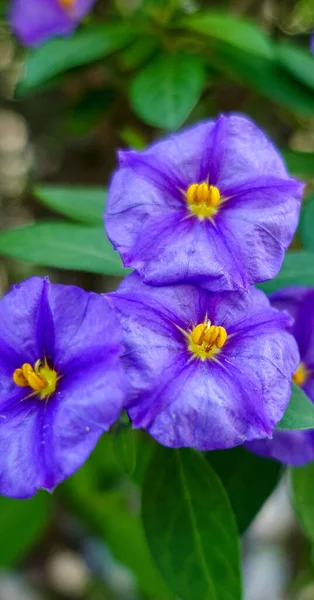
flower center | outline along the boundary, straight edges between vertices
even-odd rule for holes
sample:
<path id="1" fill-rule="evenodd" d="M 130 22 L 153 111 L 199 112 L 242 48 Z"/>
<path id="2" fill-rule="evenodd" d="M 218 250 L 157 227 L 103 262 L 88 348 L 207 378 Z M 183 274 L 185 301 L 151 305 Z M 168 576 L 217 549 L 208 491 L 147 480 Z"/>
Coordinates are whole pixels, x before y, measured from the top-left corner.
<path id="1" fill-rule="evenodd" d="M 209 218 L 218 212 L 218 207 L 221 198 L 219 189 L 214 186 L 210 186 L 205 182 L 199 184 L 195 183 L 189 186 L 186 193 L 186 199 L 191 212 L 200 218 L 200 219 Z"/>
<path id="2" fill-rule="evenodd" d="M 71 11 L 75 6 L 77 0 L 58 0 L 58 2 L 62 9 L 63 9 L 67 12 Z"/>
<path id="3" fill-rule="evenodd" d="M 227 332 L 224 327 L 211 325 L 210 321 L 199 324 L 193 328 L 189 335 L 189 342 L 188 349 L 192 352 L 195 357 L 199 358 L 203 361 L 212 357 L 219 352 L 224 345 L 227 339 Z"/>
<path id="4" fill-rule="evenodd" d="M 46 398 L 48 399 L 53 392 L 55 392 L 58 379 L 57 372 L 49 366 L 45 358 L 45 361 L 37 360 L 33 369 L 30 363 L 24 363 L 21 368 L 16 369 L 13 374 L 13 380 L 16 385 L 20 387 L 30 387 L 36 395 L 37 393 L 41 400 Z"/>
<path id="5" fill-rule="evenodd" d="M 310 374 L 306 366 L 303 362 L 300 362 L 292 378 L 293 382 L 297 385 L 301 387 L 305 384 Z"/>

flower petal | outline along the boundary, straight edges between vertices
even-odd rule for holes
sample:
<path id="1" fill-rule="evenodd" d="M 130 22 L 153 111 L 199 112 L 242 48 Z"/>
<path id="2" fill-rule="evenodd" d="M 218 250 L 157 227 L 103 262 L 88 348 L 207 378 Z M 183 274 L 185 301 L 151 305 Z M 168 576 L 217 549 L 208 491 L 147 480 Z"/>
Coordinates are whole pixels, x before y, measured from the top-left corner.
<path id="1" fill-rule="evenodd" d="M 314 430 L 296 431 L 281 431 L 277 430 L 270 439 L 258 440 L 245 444 L 246 448 L 255 453 L 266 457 L 273 458 L 285 464 L 292 466 L 300 466 L 305 464 L 314 460 Z"/>
<path id="2" fill-rule="evenodd" d="M 61 7 L 56 0 L 29 0 L 25 2 L 25 0 L 13 0 L 10 18 L 10 22 L 13 30 L 22 43 L 28 46 L 37 46 L 51 37 L 58 35 L 68 35 L 75 27 L 75 23 Z"/>
<path id="3" fill-rule="evenodd" d="M 292 336 L 284 330 L 292 322 L 288 315 L 271 308 L 263 292 L 252 289 L 248 293 L 210 294 L 199 288 L 188 285 L 159 288 L 150 287 L 141 282 L 138 275 L 134 274 L 125 279 L 118 291 L 111 296 L 121 321 L 125 351 L 123 358 L 129 387 L 127 406 L 134 427 L 145 428 L 162 444 L 175 447 L 190 446 L 203 450 L 231 447 L 252 439 L 269 435 L 282 416 L 290 398 L 291 388 L 291 378 L 299 359 L 296 344 Z M 201 361 L 192 357 L 184 331 L 188 333 L 196 324 L 204 322 L 207 317 L 214 324 L 226 327 L 228 336 L 224 347 L 214 360 Z"/>
<path id="4" fill-rule="evenodd" d="M 12 29 L 19 39 L 27 46 L 37 46 L 52 37 L 65 35 L 69 35 L 76 27 L 77 21 L 81 20 L 94 4 L 96 0 L 76 0 L 73 10 L 66 10 L 58 0 L 13 0 L 10 15 L 10 21 Z"/>
<path id="5" fill-rule="evenodd" d="M 260 180 L 255 182 L 254 186 L 250 191 L 250 183 L 247 187 L 247 191 L 241 190 L 235 199 L 227 200 L 223 207 L 216 222 L 217 228 L 233 260 L 235 270 L 241 272 L 244 288 L 255 282 L 264 281 L 272 278 L 279 272 L 285 252 L 290 244 L 298 223 L 298 219 L 303 186 L 293 180 L 282 182 L 275 182 Z M 206 287 L 210 286 L 210 282 L 205 284 Z"/>
<path id="6" fill-rule="evenodd" d="M 120 154 L 120 167 L 111 184 L 105 220 L 108 237 L 121 255 L 124 266 L 136 269 L 147 284 L 158 285 L 187 282 L 196 283 L 212 291 L 247 289 L 252 284 L 273 278 L 280 269 L 284 254 L 293 237 L 297 224 L 303 185 L 288 176 L 282 160 L 272 144 L 259 128 L 246 118 L 234 115 L 220 117 L 216 122 L 203 123 L 187 131 L 155 144 L 145 152 L 124 152 Z M 203 181 L 218 186 L 222 200 L 217 213 L 210 218 L 200 218 L 190 211 L 185 196 L 188 186 Z"/>
<path id="7" fill-rule="evenodd" d="M 120 327 L 110 300 L 103 296 L 86 292 L 75 287 L 50 284 L 48 280 L 33 278 L 14 288 L 0 303 L 0 348 L 3 352 L 0 357 L 0 493 L 18 498 L 30 497 L 40 488 L 51 490 L 66 477 L 70 475 L 86 460 L 102 432 L 107 430 L 118 417 L 123 405 L 125 394 L 125 378 L 121 364 Z M 12 380 L 13 370 L 26 362 L 33 364 L 38 359 L 47 358 L 47 353 L 52 364 L 57 371 L 58 378 L 56 390 L 51 396 L 42 399 L 28 387 L 18 387 Z"/>
<path id="8" fill-rule="evenodd" d="M 53 344 L 54 332 L 52 326 L 51 316 L 46 298 L 46 285 L 49 285 L 47 280 L 42 279 L 38 277 L 34 277 L 26 281 L 16 285 L 10 292 L 1 299 L 0 306 L 0 338 L 1 342 L 6 344 L 16 356 L 15 362 L 27 362 L 34 363 L 41 357 L 46 348 L 49 354 L 53 349 Z M 47 326 L 50 330 L 47 337 Z M 15 369 L 22 364 L 16 364 Z"/>
<path id="9" fill-rule="evenodd" d="M 213 161 L 212 156 L 211 144 L 207 148 L 207 162 L 209 169 L 209 175 L 211 180 L 210 167 L 214 174 L 215 180 L 214 184 L 223 192 L 232 186 L 236 186 L 248 180 L 273 174 L 277 177 L 285 179 L 288 177 L 284 163 L 272 141 L 246 116 L 231 114 L 227 116 L 222 115 L 216 123 L 214 132 L 216 139 L 216 147 Z"/>

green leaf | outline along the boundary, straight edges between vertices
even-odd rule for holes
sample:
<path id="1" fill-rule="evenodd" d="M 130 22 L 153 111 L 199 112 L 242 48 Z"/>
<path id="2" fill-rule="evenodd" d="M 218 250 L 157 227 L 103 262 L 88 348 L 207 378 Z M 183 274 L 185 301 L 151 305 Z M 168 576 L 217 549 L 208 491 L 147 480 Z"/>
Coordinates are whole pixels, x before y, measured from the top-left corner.
<path id="1" fill-rule="evenodd" d="M 84 65 L 97 60 L 118 50 L 124 47 L 134 39 L 136 35 L 129 25 L 124 23 L 108 23 L 106 24 L 90 26 L 85 29 L 79 30 L 69 37 L 52 39 L 45 44 L 37 48 L 30 53 L 27 59 L 25 67 L 25 75 L 18 85 L 17 92 L 18 95 L 23 95 L 36 88 L 56 76 L 72 68 Z"/>
<path id="2" fill-rule="evenodd" d="M 221 480 L 227 493 L 236 518 L 240 535 L 244 532 L 250 524 L 274 489 L 278 482 L 281 469 L 280 465 L 277 461 L 268 460 L 245 450 L 241 446 L 228 450 L 208 452 L 204 455 L 206 459 L 214 469 Z"/>
<path id="3" fill-rule="evenodd" d="M 182 600 L 241 600 L 241 588 L 239 542 L 235 520 L 228 498 L 218 477 L 203 457 L 189 449 L 170 449 L 159 446 L 153 456 L 148 468 L 143 487 L 142 514 L 145 531 L 152 555 L 169 585 Z"/>
<path id="4" fill-rule="evenodd" d="M 116 459 L 119 466 L 123 472 L 130 476 L 132 476 L 135 470 L 136 462 L 136 443 L 134 430 L 131 427 L 130 423 L 119 422 L 114 429 L 112 436 L 113 448 Z"/>
<path id="5" fill-rule="evenodd" d="M 287 252 L 280 272 L 274 279 L 258 285 L 258 287 L 262 289 L 267 293 L 272 293 L 281 288 L 291 285 L 310 286 L 314 286 L 314 253 L 303 251 L 291 251 Z"/>
<path id="6" fill-rule="evenodd" d="M 103 224 L 103 215 L 105 208 L 106 192 L 104 188 L 100 187 L 87 187 L 44 185 L 36 185 L 33 190 L 34 196 L 49 208 L 76 221 L 82 222 L 88 224 Z"/>
<path id="7" fill-rule="evenodd" d="M 272 44 L 269 37 L 253 22 L 234 16 L 213 11 L 197 12 L 185 18 L 181 21 L 181 25 L 191 30 L 209 37 L 218 39 L 246 52 L 272 58 Z"/>
<path id="8" fill-rule="evenodd" d="M 314 153 L 306 152 L 302 152 L 294 151 L 289 149 L 285 149 L 281 151 L 285 161 L 285 162 L 290 173 L 301 178 L 301 179 L 312 178 L 314 177 Z"/>
<path id="9" fill-rule="evenodd" d="M 301 213 L 301 218 L 299 228 L 300 236 L 305 249 L 307 250 L 314 251 L 314 193 L 304 202 Z M 313 271 L 314 269 L 314 261 L 313 263 Z"/>
<path id="10" fill-rule="evenodd" d="M 205 72 L 203 62 L 200 57 L 184 52 L 177 52 L 171 54 L 161 55 L 148 64 L 145 68 L 136 75 L 132 82 L 130 93 L 132 106 L 137 115 L 150 125 L 171 130 L 177 130 L 183 123 L 200 98 L 205 81 Z"/>
<path id="11" fill-rule="evenodd" d="M 0 254 L 21 259 L 40 265 L 111 275 L 122 276 L 127 272 L 122 269 L 120 257 L 113 249 L 102 228 L 85 227 L 77 224 L 57 222 L 39 222 L 31 226 L 4 232 L 0 234 Z"/>
<path id="12" fill-rule="evenodd" d="M 276 51 L 276 57 L 279 63 L 290 73 L 303 84 L 314 90 L 314 79 L 313 56 L 310 52 L 310 50 L 306 51 L 292 44 L 284 42 L 277 46 Z"/>
<path id="13" fill-rule="evenodd" d="M 292 393 L 290 401 L 283 417 L 275 429 L 284 430 L 305 430 L 314 428 L 314 405 L 301 388 L 294 384 L 292 384 Z"/>
<path id="14" fill-rule="evenodd" d="M 290 469 L 290 477 L 292 501 L 305 534 L 314 543 L 314 476 L 314 461 L 301 467 Z"/>
<path id="15" fill-rule="evenodd" d="M 50 497 L 45 493 L 41 492 L 34 497 L 28 500 L 15 500 L 0 496 L 0 529 L 1 533 L 0 558 L 0 568 L 8 567 L 17 563 L 39 540 L 49 522 L 50 512 Z"/>
<path id="16" fill-rule="evenodd" d="M 297 81 L 291 76 L 277 63 L 273 60 L 238 50 L 230 45 L 216 43 L 212 45 L 211 64 L 232 79 L 244 84 L 248 87 L 253 89 L 263 96 L 287 108 L 293 113 L 308 116 L 314 116 L 314 93 Z"/>
<path id="17" fill-rule="evenodd" d="M 151 36 L 143 36 L 134 41 L 129 47 L 122 51 L 119 55 L 119 60 L 123 69 L 131 71 L 140 67 L 150 59 L 158 50 L 158 41 L 155 37 Z"/>
<path id="18" fill-rule="evenodd" d="M 115 103 L 116 97 L 116 92 L 111 88 L 104 88 L 100 89 L 88 90 L 78 101 L 74 106 L 71 106 L 67 112 L 65 120 L 66 125 L 71 135 L 83 136 L 89 133 L 103 122 L 108 117 L 108 113 Z"/>
<path id="19" fill-rule="evenodd" d="M 140 588 L 153 600 L 173 600 L 173 595 L 160 575 L 151 557 L 139 515 L 135 508 L 138 504 L 138 498 L 134 491 L 131 497 L 125 494 L 130 492 L 130 482 L 125 486 L 125 480 L 121 480 L 121 473 L 117 465 L 109 435 L 105 435 L 101 439 L 90 458 L 77 473 L 65 482 L 62 487 L 65 499 L 70 505 L 72 510 L 81 516 L 95 534 L 103 539 L 110 549 L 117 561 L 127 566 L 137 579 Z"/>

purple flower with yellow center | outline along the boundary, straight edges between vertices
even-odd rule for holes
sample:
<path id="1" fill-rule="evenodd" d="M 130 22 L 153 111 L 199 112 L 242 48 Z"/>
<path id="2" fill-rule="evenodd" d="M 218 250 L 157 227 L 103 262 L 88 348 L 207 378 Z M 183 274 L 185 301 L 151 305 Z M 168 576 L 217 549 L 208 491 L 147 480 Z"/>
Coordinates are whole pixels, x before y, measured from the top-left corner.
<path id="1" fill-rule="evenodd" d="M 285 252 L 297 227 L 303 184 L 289 177 L 282 160 L 272 143 L 256 125 L 241 115 L 220 116 L 216 121 L 204 122 L 153 145 L 144 152 L 124 151 L 119 153 L 119 167 L 111 183 L 105 220 L 108 237 L 119 252 L 126 267 L 131 267 L 138 271 L 145 283 L 159 285 L 188 282 L 194 283 L 212 291 L 247 289 L 251 284 L 273 278 L 280 269 Z"/>
<path id="2" fill-rule="evenodd" d="M 78 24 L 91 9 L 96 0 L 12 0 L 12 4 L 10 14 L 10 23 L 14 32 L 24 45 L 29 46 L 36 46 L 55 36 L 65 36 L 71 34 Z"/>
<path id="3" fill-rule="evenodd" d="M 295 320 L 290 330 L 297 342 L 300 355 L 300 362 L 293 376 L 294 383 L 302 388 L 311 401 L 314 402 L 314 289 L 292 286 L 274 293 L 271 298 L 271 303 L 279 309 L 288 311 Z M 276 459 L 286 464 L 298 466 L 314 460 L 314 430 L 288 431 L 275 430 L 271 439 L 256 441 L 248 444 L 248 448 L 254 452 Z"/>
<path id="4" fill-rule="evenodd" d="M 269 301 L 263 292 L 252 288 L 247 292 L 210 293 L 202 288 L 190 284 L 160 287 L 148 286 L 141 281 L 138 274 L 134 273 L 124 280 L 117 292 L 110 294 L 122 325 L 124 353 L 122 358 L 125 368 L 128 389 L 126 407 L 134 428 L 146 429 L 161 444 L 172 447 L 188 446 L 203 450 L 230 448 L 247 440 L 269 436 L 285 411 L 291 392 L 291 378 L 297 366 L 299 358 L 295 339 L 285 330 L 291 323 L 290 316 L 271 307 Z"/>
<path id="5" fill-rule="evenodd" d="M 30 497 L 40 488 L 50 490 L 80 467 L 90 454 L 101 434 L 109 428 L 119 415 L 124 401 L 124 389 L 122 368 L 120 358 L 119 327 L 114 310 L 109 299 L 94 293 L 88 293 L 76 287 L 50 284 L 48 280 L 35 277 L 15 286 L 0 302 L 0 494 L 20 498 Z"/>

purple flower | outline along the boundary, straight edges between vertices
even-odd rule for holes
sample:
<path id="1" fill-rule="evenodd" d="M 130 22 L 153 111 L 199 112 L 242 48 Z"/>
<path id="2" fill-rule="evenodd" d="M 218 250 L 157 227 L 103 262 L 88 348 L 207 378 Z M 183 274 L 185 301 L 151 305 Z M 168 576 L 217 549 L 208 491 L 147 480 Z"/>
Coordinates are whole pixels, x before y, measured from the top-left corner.
<path id="1" fill-rule="evenodd" d="M 198 284 L 213 292 L 248 288 L 250 284 L 273 278 L 280 269 L 285 252 L 291 241 L 297 225 L 303 184 L 288 176 L 282 160 L 272 143 L 257 126 L 242 115 L 220 116 L 217 120 L 202 123 L 153 145 L 146 152 L 124 151 L 119 154 L 120 166 L 113 179 L 110 190 L 105 218 L 108 237 L 121 255 L 124 265 L 136 269 L 146 284 L 159 285 L 187 282 Z"/>
<path id="2" fill-rule="evenodd" d="M 14 32 L 24 45 L 29 46 L 36 46 L 53 37 L 69 35 L 76 27 L 78 23 L 90 10 L 95 2 L 95 0 L 12 0 L 12 4 L 10 14 L 10 20 L 11 26 Z"/>
<path id="3" fill-rule="evenodd" d="M 313 55 L 314 53 L 314 34 L 312 34 L 310 41 L 310 48 Z"/>
<path id="4" fill-rule="evenodd" d="M 124 352 L 122 359 L 124 363 L 128 389 L 126 406 L 134 428 L 144 428 L 163 445 L 174 447 L 188 446 L 203 450 L 228 448 L 256 438 L 269 436 L 285 411 L 291 392 L 291 378 L 297 366 L 299 358 L 295 340 L 285 329 L 291 322 L 289 315 L 272 308 L 264 293 L 251 287 L 248 292 L 210 293 L 203 289 L 192 285 L 181 285 L 159 288 L 145 285 L 135 273 L 126 278 L 117 292 L 110 294 L 122 324 Z"/>
<path id="5" fill-rule="evenodd" d="M 0 302 L 0 494 L 20 498 L 27 498 L 41 488 L 51 491 L 54 487 L 81 466 L 93 449 L 98 439 L 118 417 L 124 400 L 124 393 L 120 357 L 119 330 L 110 300 L 93 293 L 88 293 L 76 287 L 50 284 L 48 280 L 35 277 L 15 286 Z"/>
<path id="6" fill-rule="evenodd" d="M 294 382 L 301 387 L 310 399 L 314 402 L 314 289 L 294 286 L 284 289 L 272 295 L 271 302 L 276 308 L 288 310 L 295 320 L 291 330 L 298 344 L 300 355 L 300 363 L 293 377 Z M 271 439 L 255 441 L 247 445 L 251 451 L 273 458 L 290 465 L 301 465 L 314 460 L 314 430 L 294 431 L 278 431 L 274 432 Z"/>

